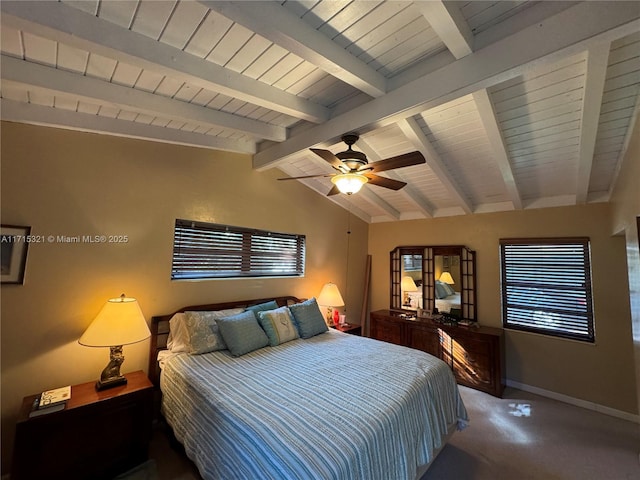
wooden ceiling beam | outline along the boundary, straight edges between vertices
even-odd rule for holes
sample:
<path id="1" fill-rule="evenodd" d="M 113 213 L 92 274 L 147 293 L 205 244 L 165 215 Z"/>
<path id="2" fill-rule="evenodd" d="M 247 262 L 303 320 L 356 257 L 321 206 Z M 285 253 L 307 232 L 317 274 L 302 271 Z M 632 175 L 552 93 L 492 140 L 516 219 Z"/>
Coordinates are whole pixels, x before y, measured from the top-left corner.
<path id="1" fill-rule="evenodd" d="M 494 107 L 487 90 L 483 89 L 472 94 L 475 103 L 482 123 L 495 155 L 495 159 L 502 176 L 504 183 L 514 208 L 519 210 L 523 208 L 522 200 L 519 191 L 513 172 L 505 142 L 499 125 L 498 124 Z"/>
<path id="2" fill-rule="evenodd" d="M 1 61 L 1 73 L 3 84 L 15 83 L 33 89 L 64 94 L 91 103 L 102 102 L 138 112 L 186 122 L 197 123 L 238 131 L 257 138 L 266 138 L 276 141 L 283 141 L 286 137 L 286 129 L 281 127 L 220 111 L 115 84 L 109 82 L 11 57 L 2 54 Z"/>
<path id="3" fill-rule="evenodd" d="M 313 28 L 278 3 L 269 1 L 239 1 L 199 0 L 202 5 L 249 29 L 339 79 L 373 97 L 380 97 L 386 93 L 387 83 L 384 76 Z"/>
<path id="4" fill-rule="evenodd" d="M 425 158 L 428 165 L 453 199 L 463 210 L 467 214 L 473 213 L 473 207 L 467 197 L 457 183 L 451 176 L 446 166 L 437 152 L 426 137 L 417 122 L 412 118 L 399 121 L 398 125 L 404 134 L 417 150 L 421 151 Z"/>
<path id="5" fill-rule="evenodd" d="M 38 36 L 146 69 L 211 91 L 220 93 L 262 107 L 315 123 L 322 123 L 330 117 L 330 109 L 258 81 L 136 32 L 132 31 L 60 2 L 0 2 L 2 25 L 18 29 L 23 29 Z"/>
<path id="6" fill-rule="evenodd" d="M 241 153 L 251 154 L 255 152 L 255 143 L 245 140 L 235 140 L 140 123 L 73 111 L 15 101 L 2 98 L 0 102 L 3 120 L 65 129 L 69 130 L 112 135 L 122 137 L 139 139 L 157 142 Z"/>
<path id="7" fill-rule="evenodd" d="M 400 194 L 415 207 L 424 217 L 429 218 L 433 217 L 434 210 L 427 202 L 423 195 L 422 195 L 416 190 L 412 188 L 410 183 L 403 177 L 401 173 L 391 170 L 384 172 L 384 176 L 396 180 L 405 182 L 408 184 L 397 192 Z M 370 163 L 382 160 L 380 156 L 369 144 L 366 139 L 360 138 L 357 143 L 358 149 L 365 153 L 369 162 Z"/>
<path id="8" fill-rule="evenodd" d="M 269 168 L 299 151 L 324 142 L 335 142 L 346 132 L 357 130 L 361 134 L 407 118 L 460 97 L 513 78 L 538 64 L 553 62 L 565 56 L 579 53 L 599 43 L 607 43 L 640 30 L 640 11 L 633 2 L 581 2 L 546 19 L 487 46 L 390 92 L 298 134 L 281 143 L 265 147 L 254 156 L 253 165 L 258 170 Z"/>
<path id="9" fill-rule="evenodd" d="M 586 64 L 585 84 L 583 94 L 582 119 L 580 127 L 580 138 L 578 164 L 576 192 L 576 204 L 583 204 L 587 203 L 592 168 L 599 122 L 610 48 L 610 44 L 606 43 L 589 49 L 587 53 Z"/>
<path id="10" fill-rule="evenodd" d="M 459 8 L 454 2 L 436 1 L 432 0 L 424 2 L 415 2 L 416 6 L 455 58 L 459 59 L 472 53 L 473 51 L 474 35 Z"/>

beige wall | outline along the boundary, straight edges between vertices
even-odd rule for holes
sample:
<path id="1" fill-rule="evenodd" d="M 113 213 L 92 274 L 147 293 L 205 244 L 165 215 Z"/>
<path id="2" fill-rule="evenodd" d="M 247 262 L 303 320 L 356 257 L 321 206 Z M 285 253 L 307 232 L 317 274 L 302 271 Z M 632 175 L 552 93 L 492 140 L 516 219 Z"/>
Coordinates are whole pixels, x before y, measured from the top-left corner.
<path id="1" fill-rule="evenodd" d="M 591 247 L 596 335 L 596 345 L 513 331 L 506 331 L 506 375 L 509 380 L 591 402 L 625 412 L 637 413 L 628 285 L 626 279 L 625 244 L 622 237 L 613 237 L 610 232 L 611 212 L 607 203 L 586 206 L 474 215 L 401 222 L 372 224 L 369 228 L 369 252 L 372 256 L 372 310 L 389 308 L 389 251 L 400 245 L 432 245 L 463 244 L 477 252 L 478 320 L 483 325 L 501 327 L 499 252 L 498 243 L 499 238 L 549 236 L 587 236 L 591 238 Z"/>
<path id="2" fill-rule="evenodd" d="M 303 298 L 317 295 L 325 282 L 334 281 L 346 298 L 349 319 L 358 323 L 362 300 L 362 281 L 367 249 L 367 224 L 352 216 L 349 274 L 351 288 L 346 289 L 348 212 L 296 182 L 277 182 L 278 170 L 262 173 L 252 171 L 250 156 L 3 122 L 1 134 L 2 224 L 31 225 L 33 235 L 128 235 L 129 241 L 123 244 L 86 244 L 36 243 L 29 246 L 24 285 L 3 285 L 1 289 L 2 465 L 6 472 L 12 446 L 15 417 L 23 396 L 49 388 L 95 380 L 108 361 L 108 349 L 81 347 L 76 341 L 107 299 L 124 293 L 137 298 L 146 317 L 168 313 L 184 305 L 292 294 Z M 173 226 L 176 217 L 307 235 L 306 274 L 304 278 L 227 280 L 188 282 L 170 282 Z M 148 345 L 148 341 L 124 347 L 123 373 L 147 368 Z"/>
<path id="3" fill-rule="evenodd" d="M 630 294 L 635 361 L 636 381 L 636 386 L 638 390 L 638 399 L 640 403 L 640 246 L 637 219 L 640 213 L 640 121 L 636 121 L 633 135 L 628 147 L 616 184 L 611 200 L 613 213 L 612 222 L 612 231 L 624 236 L 626 244 L 628 274 Z"/>

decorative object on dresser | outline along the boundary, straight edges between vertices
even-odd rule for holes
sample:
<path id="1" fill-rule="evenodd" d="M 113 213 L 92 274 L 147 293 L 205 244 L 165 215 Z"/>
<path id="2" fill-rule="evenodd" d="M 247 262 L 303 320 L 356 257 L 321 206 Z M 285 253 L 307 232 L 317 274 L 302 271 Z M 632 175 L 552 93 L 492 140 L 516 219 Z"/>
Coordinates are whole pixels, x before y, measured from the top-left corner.
<path id="1" fill-rule="evenodd" d="M 316 300 L 318 304 L 327 307 L 327 325 L 334 326 L 334 317 L 336 310 L 333 309 L 336 307 L 340 307 L 345 305 L 344 301 L 338 288 L 334 283 L 326 283 L 323 287 Z"/>
<path id="2" fill-rule="evenodd" d="M 108 480 L 145 461 L 148 456 L 148 448 L 151 437 L 153 386 L 143 371 L 126 374 L 127 384 L 102 391 L 96 391 L 93 381 L 71 387 L 71 396 L 64 410 L 32 418 L 28 418 L 34 402 L 41 394 L 27 396 L 23 400 L 16 427 L 13 461 L 11 471 L 11 480 L 29 480 L 39 478 L 52 478 Z"/>
<path id="3" fill-rule="evenodd" d="M 30 234 L 31 226 L 0 225 L 0 242 L 1 246 L 0 251 L 0 282 L 4 284 L 23 284 L 28 247 L 33 239 Z"/>
<path id="4" fill-rule="evenodd" d="M 118 298 L 110 299 L 103 307 L 97 316 L 78 341 L 82 345 L 92 347 L 110 347 L 110 361 L 103 371 L 100 378 L 96 383 L 96 389 L 101 390 L 124 384 L 128 381 L 120 372 L 120 368 L 125 359 L 122 350 L 124 345 L 136 343 L 147 339 L 151 334 L 136 298 L 128 298 L 123 294 Z"/>
<path id="5" fill-rule="evenodd" d="M 420 317 L 410 317 L 401 311 L 381 310 L 370 313 L 371 338 L 421 350 L 440 358 L 451 367 L 458 383 L 500 397 L 504 389 L 504 341 L 502 329 L 480 326 L 475 322 L 470 322 L 471 326 L 444 325 L 440 316 L 429 315 Z"/>

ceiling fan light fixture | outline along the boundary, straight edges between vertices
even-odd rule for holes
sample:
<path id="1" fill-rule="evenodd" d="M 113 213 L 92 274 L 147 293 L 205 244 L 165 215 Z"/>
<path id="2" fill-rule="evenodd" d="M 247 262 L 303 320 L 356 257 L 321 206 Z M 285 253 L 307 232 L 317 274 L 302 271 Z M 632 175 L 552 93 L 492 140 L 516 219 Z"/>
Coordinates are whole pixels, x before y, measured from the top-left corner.
<path id="1" fill-rule="evenodd" d="M 364 175 L 356 173 L 349 173 L 345 174 L 339 174 L 331 177 L 331 182 L 336 185 L 340 192 L 345 194 L 350 195 L 359 191 L 364 184 L 368 182 L 368 179 Z"/>

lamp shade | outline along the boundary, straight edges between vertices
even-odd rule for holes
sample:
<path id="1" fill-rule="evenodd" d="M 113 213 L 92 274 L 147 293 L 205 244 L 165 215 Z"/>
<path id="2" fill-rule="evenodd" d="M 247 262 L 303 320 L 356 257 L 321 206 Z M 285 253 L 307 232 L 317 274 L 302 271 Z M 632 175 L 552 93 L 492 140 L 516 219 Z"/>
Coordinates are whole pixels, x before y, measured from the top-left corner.
<path id="1" fill-rule="evenodd" d="M 401 289 L 404 291 L 417 291 L 418 289 L 412 277 L 408 276 L 404 276 L 401 280 Z"/>
<path id="2" fill-rule="evenodd" d="M 344 301 L 337 286 L 332 283 L 328 283 L 323 286 L 321 291 L 316 300 L 319 305 L 323 305 L 333 307 L 337 307 L 344 306 Z"/>
<path id="3" fill-rule="evenodd" d="M 447 272 L 444 272 L 440 275 L 439 280 L 440 281 L 447 284 L 451 285 L 455 283 L 450 273 L 451 272 L 445 271 Z"/>
<path id="4" fill-rule="evenodd" d="M 140 342 L 150 336 L 150 331 L 136 298 L 126 298 L 123 293 L 121 297 L 108 300 L 96 317 L 78 341 L 81 345 L 93 347 L 103 347 L 120 346 Z"/>
<path id="5" fill-rule="evenodd" d="M 348 173 L 346 174 L 340 174 L 336 175 L 331 178 L 331 182 L 335 184 L 339 188 L 340 192 L 349 195 L 358 192 L 364 184 L 368 182 L 368 179 L 364 175 L 356 173 Z"/>

